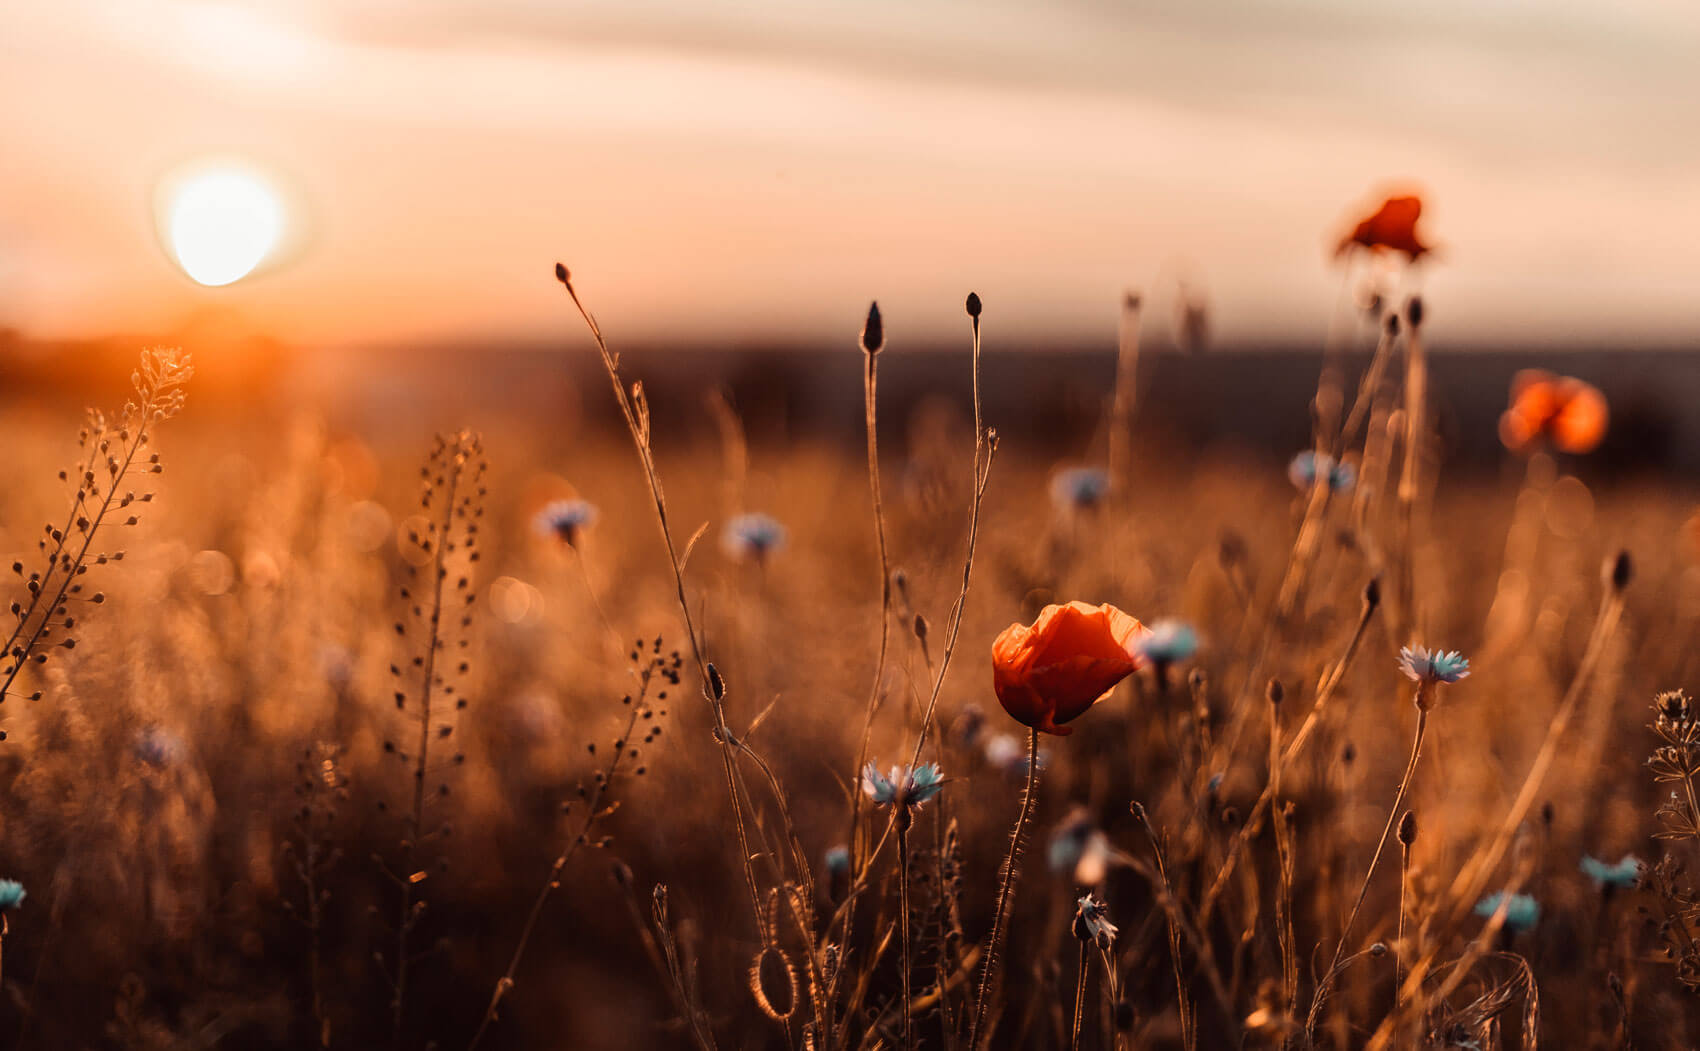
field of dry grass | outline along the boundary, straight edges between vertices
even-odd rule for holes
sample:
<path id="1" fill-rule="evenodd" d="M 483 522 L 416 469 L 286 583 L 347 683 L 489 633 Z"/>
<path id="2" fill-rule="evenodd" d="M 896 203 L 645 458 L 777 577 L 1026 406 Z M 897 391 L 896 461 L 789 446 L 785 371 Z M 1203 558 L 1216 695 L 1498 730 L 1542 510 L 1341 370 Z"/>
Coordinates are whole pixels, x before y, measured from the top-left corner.
<path id="1" fill-rule="evenodd" d="M 1007 1047 L 1688 1047 L 1700 1040 L 1698 910 L 1667 857 L 1692 860 L 1697 729 L 1674 700 L 1663 717 L 1668 783 L 1655 783 L 1654 695 L 1691 681 L 1700 579 L 1683 538 L 1690 507 L 1656 483 L 1587 486 L 1545 451 L 1455 481 L 1425 426 L 1433 399 L 1398 336 L 1353 428 L 1357 383 L 1326 382 L 1314 406 L 1318 450 L 1343 449 L 1354 485 L 1294 487 L 1279 449 L 1254 458 L 1124 451 L 1101 501 L 1057 483 L 1059 464 L 1011 442 L 977 441 L 969 403 L 920 421 L 879 419 L 883 565 L 863 448 L 746 442 L 729 406 L 711 444 L 655 441 L 654 464 L 683 581 L 676 582 L 640 457 L 624 431 L 557 433 L 518 419 L 428 445 L 408 430 L 356 433 L 311 417 L 197 420 L 193 378 L 183 412 L 154 422 L 164 473 L 120 476 L 116 491 L 156 498 L 109 512 L 83 561 L 74 495 L 77 420 L 10 410 L 0 485 L 0 547 L 18 564 L 19 671 L 0 707 L 0 874 L 25 888 L 0 945 L 0 1045 L 27 1047 L 966 1047 L 985 984 L 980 1040 Z M 1200 645 L 1139 669 L 1058 737 L 1045 735 L 1001 948 L 985 953 L 1027 776 L 1028 732 L 993 695 L 989 650 L 1000 630 L 1073 598 L 1192 626 Z M 858 783 L 862 754 L 885 769 L 919 756 L 943 769 L 943 790 L 917 809 L 875 806 Z M 1398 653 L 1408 643 L 1464 652 L 1473 674 L 1429 689 L 1422 752 L 1403 784 L 1419 714 Z M 567 536 L 536 529 L 539 511 L 570 497 L 595 505 L 596 519 Z M 743 512 L 765 512 L 784 528 L 776 544 L 727 528 Z M 1114 938 L 1075 921 L 1087 892 L 1106 904 Z M 97 449 L 89 486 L 102 498 L 111 478 Z M 1113 443 L 1104 433 L 1076 459 L 1098 464 Z M 1383 831 L 1410 809 L 1366 882 Z"/>

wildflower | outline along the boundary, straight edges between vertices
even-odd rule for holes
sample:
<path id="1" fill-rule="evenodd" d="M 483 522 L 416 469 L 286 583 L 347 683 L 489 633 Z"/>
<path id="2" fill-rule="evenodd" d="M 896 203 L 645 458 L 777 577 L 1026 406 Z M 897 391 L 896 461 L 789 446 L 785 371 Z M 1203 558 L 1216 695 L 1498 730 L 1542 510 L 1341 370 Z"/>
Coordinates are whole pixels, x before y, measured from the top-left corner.
<path id="1" fill-rule="evenodd" d="M 1415 227 L 1422 210 L 1421 198 L 1414 196 L 1388 197 L 1374 213 L 1357 223 L 1353 232 L 1341 240 L 1335 254 L 1340 256 L 1357 245 L 1375 251 L 1385 250 L 1403 253 L 1413 262 L 1432 249 L 1418 237 Z"/>
<path id="2" fill-rule="evenodd" d="M 1532 896 L 1525 894 L 1514 894 L 1505 905 L 1504 927 L 1515 933 L 1531 930 L 1538 924 L 1540 916 L 1539 905 Z M 1482 899 L 1473 909 L 1478 916 L 1492 917 L 1506 900 L 1505 892 L 1501 891 Z"/>
<path id="3" fill-rule="evenodd" d="M 863 770 L 862 783 L 863 790 L 879 806 L 893 806 L 917 809 L 941 791 L 944 783 L 938 765 L 931 763 L 922 764 L 907 772 L 894 765 L 888 775 L 882 775 L 873 762 L 869 762 Z"/>
<path id="4" fill-rule="evenodd" d="M 1158 665 L 1165 665 L 1188 659 L 1197 651 L 1199 643 L 1196 631 L 1187 623 L 1173 619 L 1163 619 L 1153 623 L 1148 634 L 1141 638 L 1136 645 L 1136 651 L 1146 660 Z"/>
<path id="5" fill-rule="evenodd" d="M 1629 889 L 1635 887 L 1639 882 L 1642 866 L 1641 861 L 1632 854 L 1626 854 L 1617 864 L 1607 864 L 1591 856 L 1583 857 L 1579 866 L 1581 871 L 1594 881 L 1596 887 L 1603 889 Z"/>
<path id="6" fill-rule="evenodd" d="M 1082 715 L 1124 678 L 1144 664 L 1144 658 L 1135 652 L 1136 642 L 1148 632 L 1138 620 L 1109 604 L 1094 607 L 1075 600 L 1065 605 L 1046 605 L 1031 627 L 1013 623 L 995 639 L 992 649 L 994 690 L 1006 711 L 1019 722 L 1042 732 L 1065 736 L 1073 731 L 1064 724 Z"/>
<path id="7" fill-rule="evenodd" d="M 1582 454 L 1591 451 L 1604 439 L 1609 419 L 1609 409 L 1603 394 L 1594 386 L 1572 377 L 1561 377 L 1542 370 L 1521 370 L 1513 377 L 1509 405 L 1499 421 L 1500 440 L 1510 451 L 1519 452 L 1547 442 L 1564 453 Z"/>
<path id="8" fill-rule="evenodd" d="M 1109 476 L 1104 470 L 1092 467 L 1074 467 L 1058 471 L 1052 478 L 1050 490 L 1053 502 L 1060 512 L 1092 510 L 1101 504 L 1109 489 Z"/>
<path id="9" fill-rule="evenodd" d="M 827 873 L 834 878 L 848 874 L 851 861 L 850 851 L 846 845 L 837 845 L 827 850 L 824 859 Z"/>
<path id="10" fill-rule="evenodd" d="M 1120 929 L 1109 921 L 1107 904 L 1089 894 L 1078 899 L 1076 915 L 1072 927 L 1073 934 L 1080 941 L 1093 943 L 1101 949 L 1109 949 Z"/>
<path id="11" fill-rule="evenodd" d="M 0 879 L 0 911 L 12 911 L 20 907 L 22 902 L 27 895 L 23 886 L 20 882 L 10 879 Z"/>
<path id="12" fill-rule="evenodd" d="M 721 536 L 722 547 L 731 557 L 761 563 L 784 546 L 787 534 L 785 527 L 771 516 L 756 511 L 735 516 L 726 523 Z"/>
<path id="13" fill-rule="evenodd" d="M 1293 485 L 1301 490 L 1309 490 L 1316 484 L 1319 478 L 1323 479 L 1332 492 L 1347 492 L 1356 484 L 1356 470 L 1351 464 L 1338 461 L 1327 454 L 1304 450 L 1294 456 L 1288 466 L 1288 476 Z"/>
<path id="14" fill-rule="evenodd" d="M 1469 661 L 1456 651 L 1444 652 L 1438 649 L 1431 651 L 1425 647 L 1401 647 L 1399 663 L 1400 668 L 1409 679 L 1424 685 L 1438 683 L 1453 684 L 1470 675 Z"/>
<path id="15" fill-rule="evenodd" d="M 543 507 L 534 517 L 533 524 L 537 532 L 546 536 L 555 536 L 576 549 L 579 534 L 595 522 L 598 516 L 597 508 L 589 502 L 579 499 L 553 501 Z"/>

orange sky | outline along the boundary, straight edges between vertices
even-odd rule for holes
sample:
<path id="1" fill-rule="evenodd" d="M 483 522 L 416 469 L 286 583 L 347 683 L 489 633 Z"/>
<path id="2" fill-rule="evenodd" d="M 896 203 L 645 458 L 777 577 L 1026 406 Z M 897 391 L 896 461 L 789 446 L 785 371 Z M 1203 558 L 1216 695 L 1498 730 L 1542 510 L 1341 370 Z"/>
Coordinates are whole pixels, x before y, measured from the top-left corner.
<path id="1" fill-rule="evenodd" d="M 1220 338 L 1320 338 L 1341 289 L 1325 245 L 1379 186 L 1419 184 L 1428 191 L 1427 231 L 1444 249 L 1423 277 L 1437 338 L 1680 343 L 1700 333 L 1700 75 L 1700 10 L 1683 0 L 1600 3 L 1464 0 L 1385 6 L 1348 0 L 1134 6 L 1028 0 L 691 5 L 675 0 L 559 4 L 524 0 L 283 3 L 57 1 L 0 10 L 0 323 L 42 339 L 167 330 L 211 308 L 292 342 L 335 345 L 469 337 L 493 343 L 561 332 L 563 307 L 548 270 L 565 259 L 609 331 L 626 339 L 817 340 L 854 332 L 868 298 L 880 298 L 896 342 L 958 333 L 962 293 L 977 288 L 1006 340 L 1110 340 L 1123 287 L 1148 288 L 1159 313 L 1180 276 L 1204 290 Z M 177 166 L 210 152 L 248 157 L 291 187 L 300 242 L 288 262 L 224 289 L 198 288 L 161 251 L 153 230 L 152 187 Z"/>

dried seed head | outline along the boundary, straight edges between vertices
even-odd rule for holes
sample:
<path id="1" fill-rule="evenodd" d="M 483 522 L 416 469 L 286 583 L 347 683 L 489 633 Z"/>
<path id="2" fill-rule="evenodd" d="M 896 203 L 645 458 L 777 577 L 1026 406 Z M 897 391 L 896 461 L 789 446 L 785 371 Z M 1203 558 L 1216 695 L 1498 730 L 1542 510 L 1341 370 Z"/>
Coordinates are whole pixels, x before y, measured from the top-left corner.
<path id="1" fill-rule="evenodd" d="M 877 354 L 883 347 L 884 339 L 882 318 L 876 301 L 870 304 L 861 338 L 861 344 L 864 350 L 870 355 Z"/>
<path id="2" fill-rule="evenodd" d="M 1621 593 L 1626 589 L 1633 576 L 1633 566 L 1631 556 L 1627 550 L 1620 550 L 1615 557 L 1610 565 L 1609 576 L 1610 585 L 1614 592 Z"/>
<path id="3" fill-rule="evenodd" d="M 1402 816 L 1398 828 L 1398 837 L 1401 844 L 1408 848 L 1414 843 L 1417 835 L 1417 823 L 1415 818 L 1414 811 L 1407 809 Z"/>

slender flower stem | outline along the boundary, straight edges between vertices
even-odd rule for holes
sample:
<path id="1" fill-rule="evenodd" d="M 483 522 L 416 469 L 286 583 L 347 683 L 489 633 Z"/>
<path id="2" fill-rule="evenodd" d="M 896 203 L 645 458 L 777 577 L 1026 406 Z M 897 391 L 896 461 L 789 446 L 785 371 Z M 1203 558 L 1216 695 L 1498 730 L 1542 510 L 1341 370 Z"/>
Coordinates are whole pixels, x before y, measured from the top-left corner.
<path id="1" fill-rule="evenodd" d="M 1406 950 L 1405 943 L 1406 917 L 1407 913 L 1406 902 L 1408 886 L 1410 859 L 1410 847 L 1402 842 L 1401 852 L 1399 914 L 1397 920 L 1397 932 L 1393 955 L 1395 984 L 1394 989 L 1395 998 L 1393 1012 L 1396 1017 L 1401 1012 L 1403 1000 L 1402 979 L 1402 961 Z M 1393 1047 L 1398 1051 L 1401 1042 L 1396 1032 Z"/>
<path id="2" fill-rule="evenodd" d="M 912 956 L 910 916 L 908 831 L 913 819 L 912 811 L 906 803 L 899 803 L 894 814 L 898 846 L 900 958 L 902 1005 L 902 1047 L 907 1051 L 913 1049 L 912 1018 L 911 975 Z"/>
<path id="3" fill-rule="evenodd" d="M 1022 838 L 1033 809 L 1037 786 L 1039 729 L 1030 730 L 1027 777 L 1020 813 L 1012 833 L 1010 846 L 1006 859 L 983 971 L 970 1026 L 968 1050 L 977 1051 L 989 998 L 1000 959 L 999 950 L 1007 920 L 1009 906 L 1017 873 Z"/>
<path id="4" fill-rule="evenodd" d="M 866 707 L 864 725 L 854 770 L 861 771 L 866 764 L 872 725 L 882 689 L 889 644 L 892 598 L 892 581 L 886 540 L 878 454 L 877 425 L 877 348 L 865 349 L 865 408 L 868 469 L 881 581 L 880 639 L 873 680 Z M 861 852 L 859 832 L 861 805 L 859 796 L 853 803 L 851 837 L 850 841 L 853 857 Z"/>
<path id="5" fill-rule="evenodd" d="M 1090 958 L 1088 953 L 1092 942 L 1081 940 L 1080 945 L 1070 1043 L 1071 1051 L 1079 1051 L 1083 1016 L 1083 1007 L 1087 985 L 1088 970 Z"/>
<path id="6" fill-rule="evenodd" d="M 713 734 L 720 747 L 722 765 L 733 813 L 734 826 L 740 849 L 740 859 L 752 908 L 764 947 L 771 941 L 750 861 L 751 854 L 747 827 L 738 787 L 741 777 L 735 763 L 733 738 L 725 713 L 724 697 L 710 683 L 721 681 L 718 675 L 712 675 L 686 592 L 683 565 L 670 528 L 665 501 L 650 441 L 649 409 L 638 385 L 628 394 L 617 359 L 608 346 L 595 319 L 578 296 L 565 265 L 557 264 L 556 276 L 589 329 L 637 453 L 647 481 L 675 585 L 676 597 L 692 654 L 714 722 Z"/>
<path id="7" fill-rule="evenodd" d="M 1428 698 L 1423 695 L 1426 689 L 1433 689 L 1425 683 L 1418 686 L 1418 715 L 1409 759 L 1390 810 L 1387 822 L 1382 832 L 1351 911 L 1341 932 L 1339 943 L 1327 973 L 1332 974 L 1340 966 L 1351 931 L 1359 914 L 1370 884 L 1388 840 L 1403 811 L 1402 807 L 1417 768 L 1428 719 Z M 1316 1010 L 1314 1006 L 1306 1030 L 1314 1032 Z"/>

